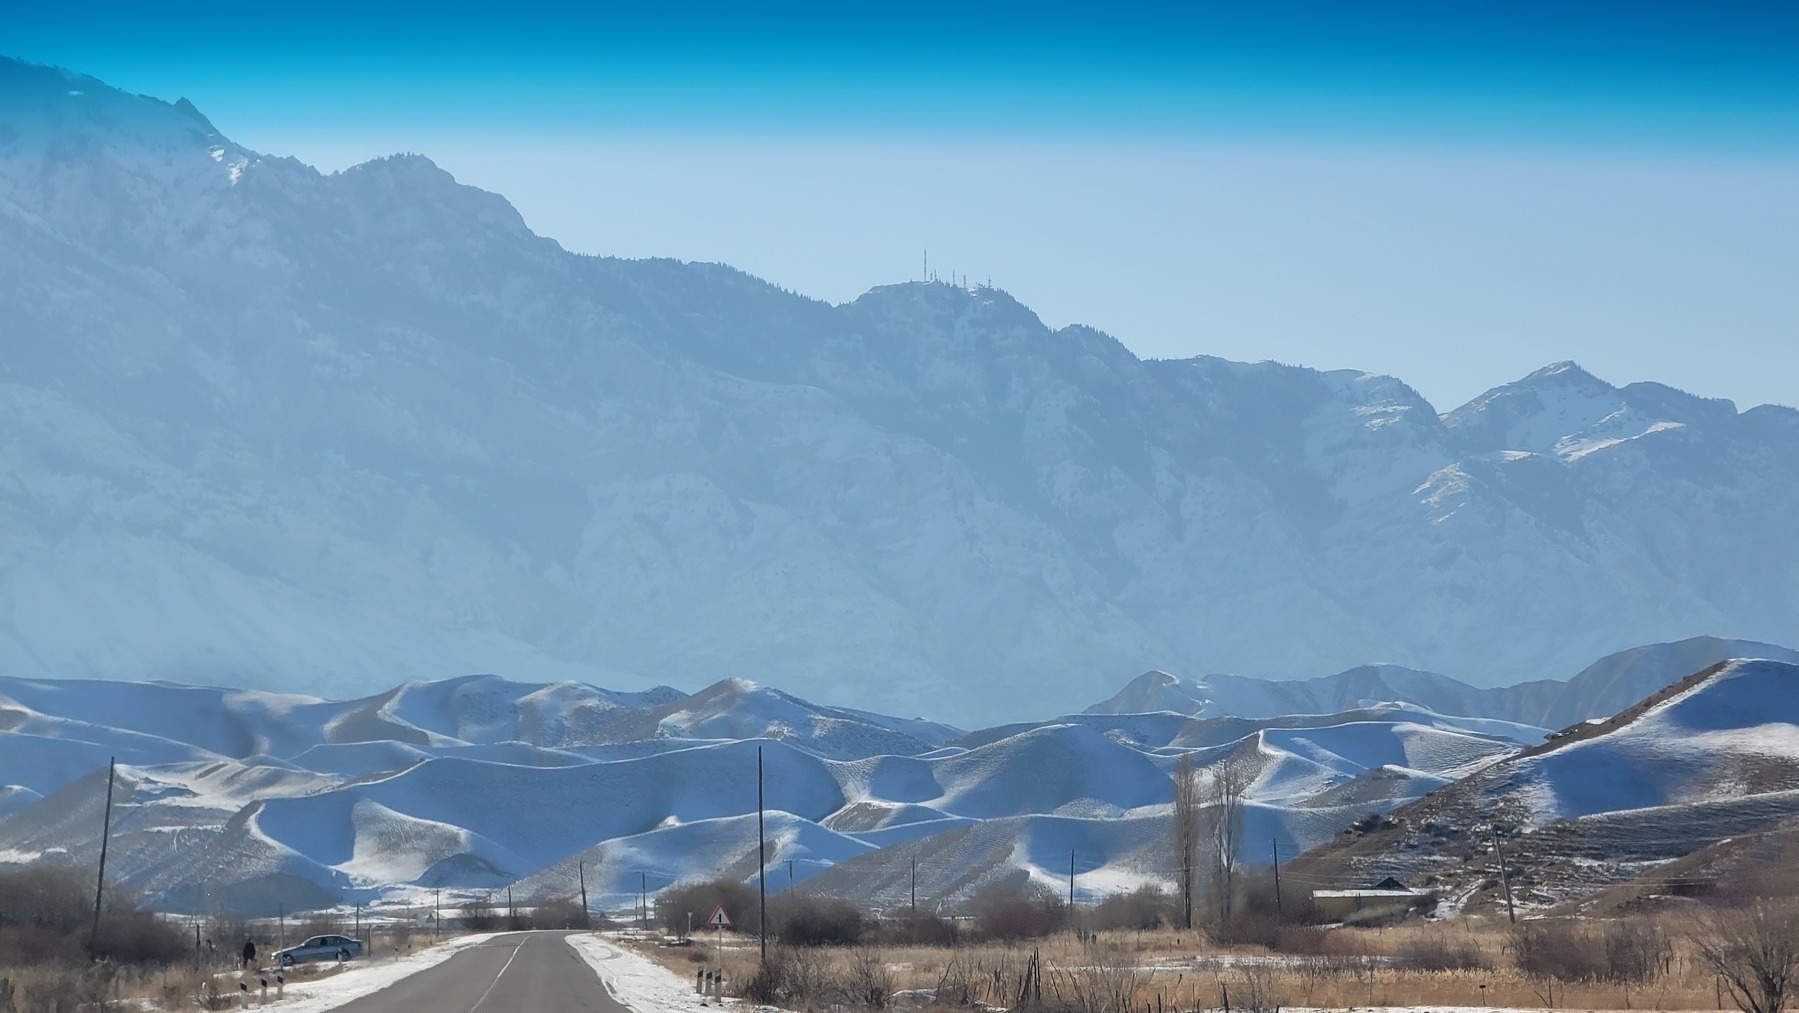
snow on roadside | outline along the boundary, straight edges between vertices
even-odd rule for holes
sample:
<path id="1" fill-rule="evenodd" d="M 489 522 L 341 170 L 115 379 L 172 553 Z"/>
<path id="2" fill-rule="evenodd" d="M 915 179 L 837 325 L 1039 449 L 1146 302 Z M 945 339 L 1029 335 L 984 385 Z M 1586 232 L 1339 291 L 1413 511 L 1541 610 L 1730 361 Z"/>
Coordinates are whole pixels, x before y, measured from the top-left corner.
<path id="1" fill-rule="evenodd" d="M 286 1013 L 317 1013 L 337 1007 L 379 991 L 403 979 L 444 962 L 460 951 L 492 939 L 496 932 L 460 937 L 391 961 L 355 966 L 326 978 L 289 985 L 281 1002 L 273 1004 L 274 986 L 270 986 L 271 1003 Z M 257 996 L 256 980 L 252 978 L 251 1002 L 255 1004 Z"/>
<path id="2" fill-rule="evenodd" d="M 680 976 L 639 953 L 594 934 L 572 934 L 564 938 L 596 972 L 616 1000 L 635 1013 L 699 1013 L 704 1010 L 716 1013 L 718 1007 L 694 991 L 693 981 Z M 726 999 L 726 1005 L 742 1005 L 735 999 Z"/>

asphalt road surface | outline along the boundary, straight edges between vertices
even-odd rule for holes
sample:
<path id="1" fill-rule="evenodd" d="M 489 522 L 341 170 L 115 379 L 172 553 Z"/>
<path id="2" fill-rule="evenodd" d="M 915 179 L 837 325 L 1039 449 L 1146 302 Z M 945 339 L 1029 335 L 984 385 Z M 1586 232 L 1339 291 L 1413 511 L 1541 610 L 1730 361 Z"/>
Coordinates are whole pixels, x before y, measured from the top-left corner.
<path id="1" fill-rule="evenodd" d="M 337 1008 L 343 1013 L 557 1013 L 580 1011 L 630 1012 L 611 997 L 593 969 L 564 939 L 565 932 L 538 931 L 505 934 L 463 950 L 441 964 L 412 975 L 376 993 Z"/>

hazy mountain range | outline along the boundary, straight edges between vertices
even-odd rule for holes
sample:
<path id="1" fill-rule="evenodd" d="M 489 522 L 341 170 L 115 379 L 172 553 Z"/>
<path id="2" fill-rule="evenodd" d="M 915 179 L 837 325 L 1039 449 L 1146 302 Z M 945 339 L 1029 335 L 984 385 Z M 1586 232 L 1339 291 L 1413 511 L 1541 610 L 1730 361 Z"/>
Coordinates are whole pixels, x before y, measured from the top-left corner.
<path id="1" fill-rule="evenodd" d="M 488 671 L 529 682 L 580 679 L 633 688 L 750 677 L 833 703 L 974 723 L 1074 710 L 1112 691 L 1120 674 L 1150 669 L 1290 678 L 1381 660 L 1488 684 L 1558 676 L 1629 645 L 1711 632 L 1799 643 L 1799 411 L 1702 399 L 1657 383 L 1615 387 L 1563 362 L 1443 414 L 1394 377 L 1202 358 L 1146 362 L 1091 327 L 1049 328 L 1000 290 L 919 283 L 885 286 L 841 307 L 816 302 L 724 266 L 576 256 L 531 233 L 502 197 L 463 186 L 422 156 L 393 157 L 329 175 L 233 144 L 190 105 L 127 95 L 78 74 L 0 60 L 0 671 L 23 677 L 164 678 L 342 695 L 398 681 Z"/>

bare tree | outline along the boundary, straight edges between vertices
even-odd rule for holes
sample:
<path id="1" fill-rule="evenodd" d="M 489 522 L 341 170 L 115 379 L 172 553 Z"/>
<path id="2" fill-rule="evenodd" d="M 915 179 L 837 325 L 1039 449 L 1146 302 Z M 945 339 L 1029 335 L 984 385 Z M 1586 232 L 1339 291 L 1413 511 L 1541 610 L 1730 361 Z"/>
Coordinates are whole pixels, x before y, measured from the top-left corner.
<path id="1" fill-rule="evenodd" d="M 1799 919 L 1790 914 L 1777 914 L 1760 905 L 1746 910 L 1713 913 L 1694 942 L 1702 961 L 1718 975 L 1742 1013 L 1781 1013 L 1799 983 Z"/>
<path id="2" fill-rule="evenodd" d="M 1243 801 L 1251 780 L 1247 765 L 1239 761 L 1228 759 L 1211 768 L 1200 799 L 1204 842 L 1212 851 L 1212 885 L 1221 921 L 1228 921 L 1232 913 L 1232 902 L 1243 837 Z"/>
<path id="3" fill-rule="evenodd" d="M 1180 923 L 1183 928 L 1192 929 L 1202 830 L 1200 823 L 1200 784 L 1191 753 L 1183 753 L 1176 762 L 1173 773 L 1173 818 L 1171 840 L 1180 906 Z"/>

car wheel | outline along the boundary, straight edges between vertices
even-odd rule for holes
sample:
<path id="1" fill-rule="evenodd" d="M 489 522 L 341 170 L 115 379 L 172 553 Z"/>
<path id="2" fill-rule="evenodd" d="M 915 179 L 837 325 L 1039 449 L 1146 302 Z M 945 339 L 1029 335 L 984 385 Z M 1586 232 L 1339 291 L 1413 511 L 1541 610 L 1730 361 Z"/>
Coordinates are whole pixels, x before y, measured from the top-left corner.
<path id="1" fill-rule="evenodd" d="M 295 962 L 295 957 L 291 954 L 283 954 L 279 959 L 279 963 L 283 966 L 291 967 Z"/>
<path id="2" fill-rule="evenodd" d="M 351 958 L 351 954 L 347 949 L 340 949 L 337 954 L 339 961 L 347 961 Z"/>

